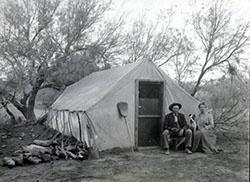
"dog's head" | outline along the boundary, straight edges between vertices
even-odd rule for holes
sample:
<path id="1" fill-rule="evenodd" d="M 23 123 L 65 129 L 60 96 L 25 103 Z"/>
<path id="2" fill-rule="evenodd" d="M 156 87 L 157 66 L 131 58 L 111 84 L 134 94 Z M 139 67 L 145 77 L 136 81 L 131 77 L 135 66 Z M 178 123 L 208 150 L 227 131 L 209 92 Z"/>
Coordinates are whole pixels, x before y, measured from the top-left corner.
<path id="1" fill-rule="evenodd" d="M 189 114 L 190 121 L 191 119 L 192 121 L 195 120 L 196 116 L 195 114 Z"/>

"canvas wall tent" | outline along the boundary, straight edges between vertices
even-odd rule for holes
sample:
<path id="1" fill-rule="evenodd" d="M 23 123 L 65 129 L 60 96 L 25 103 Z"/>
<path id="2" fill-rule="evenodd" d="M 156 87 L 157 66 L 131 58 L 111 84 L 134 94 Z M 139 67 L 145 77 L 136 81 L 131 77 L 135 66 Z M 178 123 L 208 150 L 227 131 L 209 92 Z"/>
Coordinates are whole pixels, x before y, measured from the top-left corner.
<path id="1" fill-rule="evenodd" d="M 197 113 L 197 106 L 199 102 L 190 95 L 167 76 L 162 70 L 157 67 L 150 61 L 141 61 L 120 67 L 116 67 L 111 69 L 93 73 L 65 89 L 65 90 L 50 108 L 47 124 L 51 127 L 65 134 L 74 136 L 78 139 L 84 141 L 89 145 L 96 145 L 101 150 L 110 149 L 116 147 L 130 147 L 130 142 L 124 120 L 119 115 L 117 107 L 117 102 L 128 102 L 128 114 L 127 118 L 134 146 L 148 146 L 159 145 L 159 139 L 161 123 L 164 115 L 169 112 L 168 105 L 174 102 L 180 102 L 183 106 L 181 112 L 187 115 L 190 113 Z"/>

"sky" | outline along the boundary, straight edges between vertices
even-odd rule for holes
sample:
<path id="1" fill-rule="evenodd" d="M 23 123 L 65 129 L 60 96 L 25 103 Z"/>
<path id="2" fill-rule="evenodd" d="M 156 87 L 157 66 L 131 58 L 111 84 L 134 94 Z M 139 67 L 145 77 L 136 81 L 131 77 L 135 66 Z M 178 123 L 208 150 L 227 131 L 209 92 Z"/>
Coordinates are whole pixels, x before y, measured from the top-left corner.
<path id="1" fill-rule="evenodd" d="M 118 15 L 120 11 L 121 12 L 128 12 L 132 15 L 130 17 L 139 15 L 145 12 L 147 12 L 153 19 L 155 14 L 159 12 L 159 10 L 164 9 L 162 10 L 167 9 L 173 7 L 175 8 L 176 22 L 177 24 L 181 25 L 181 19 L 185 17 L 186 15 L 191 13 L 197 9 L 204 1 L 200 0 L 113 0 L 113 4 L 114 10 Z M 250 0 L 232 0 L 228 2 L 233 6 L 234 11 L 237 12 L 237 16 L 243 19 L 245 19 L 250 18 Z M 209 0 L 206 1 L 209 2 Z"/>

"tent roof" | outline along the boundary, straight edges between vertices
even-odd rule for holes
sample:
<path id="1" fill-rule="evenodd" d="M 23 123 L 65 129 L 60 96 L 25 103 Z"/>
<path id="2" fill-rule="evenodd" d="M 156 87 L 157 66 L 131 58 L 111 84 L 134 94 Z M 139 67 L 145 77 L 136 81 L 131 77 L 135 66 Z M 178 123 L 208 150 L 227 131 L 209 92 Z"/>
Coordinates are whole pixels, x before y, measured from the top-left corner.
<path id="1" fill-rule="evenodd" d="M 52 106 L 52 109 L 59 110 L 81 111 L 85 111 L 95 104 L 104 97 L 108 93 L 112 90 L 115 85 L 126 75 L 135 68 L 143 62 L 143 61 L 133 63 L 122 66 L 118 66 L 107 70 L 99 71 L 93 73 L 85 77 L 79 81 L 67 87 L 59 98 L 55 102 Z"/>
<path id="2" fill-rule="evenodd" d="M 115 89 L 118 82 L 121 83 L 123 78 L 127 79 L 126 75 L 131 75 L 128 73 L 131 73 L 141 66 L 139 72 L 145 69 L 147 77 L 149 78 L 153 70 L 157 71 L 160 79 L 166 81 L 167 87 L 166 85 L 167 98 L 168 102 L 176 101 L 181 102 L 187 103 L 188 114 L 190 109 L 192 110 L 192 106 L 189 110 L 188 107 L 189 104 L 193 105 L 199 102 L 189 94 L 182 88 L 170 78 L 160 69 L 153 63 L 145 60 L 146 61 L 140 61 L 122 66 L 116 67 L 106 70 L 95 72 L 75 83 L 66 88 L 59 98 L 56 100 L 52 106 L 52 109 L 57 110 L 82 111 L 86 111 L 108 95 Z M 135 72 L 139 75 L 140 73 Z"/>

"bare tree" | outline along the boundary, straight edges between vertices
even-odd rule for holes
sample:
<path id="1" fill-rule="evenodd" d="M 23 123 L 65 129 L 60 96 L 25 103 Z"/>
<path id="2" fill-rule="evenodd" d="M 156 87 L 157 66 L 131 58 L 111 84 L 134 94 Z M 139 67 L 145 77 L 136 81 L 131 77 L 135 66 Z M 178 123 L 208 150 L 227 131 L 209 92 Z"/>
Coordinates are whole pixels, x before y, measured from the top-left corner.
<path id="1" fill-rule="evenodd" d="M 194 96 L 200 88 L 201 83 L 205 75 L 212 70 L 217 69 L 225 64 L 239 61 L 240 56 L 243 52 L 245 48 L 249 45 L 249 35 L 246 34 L 249 29 L 249 22 L 244 24 L 232 25 L 232 21 L 233 15 L 232 11 L 227 7 L 225 1 L 221 0 L 216 0 L 211 2 L 208 8 L 205 7 L 193 15 L 193 25 L 196 33 L 202 45 L 203 53 L 203 58 L 198 62 L 202 63 L 200 72 L 193 90 L 191 95 Z M 230 27 L 237 27 L 233 28 Z"/>
<path id="2" fill-rule="evenodd" d="M 193 57 L 191 51 L 183 53 L 183 55 L 177 56 L 172 60 L 172 63 L 174 67 L 176 78 L 177 81 L 179 85 L 181 85 L 185 82 L 187 78 L 192 76 L 196 73 L 194 69 L 193 70 L 193 66 L 197 64 L 198 57 Z"/>
<path id="3" fill-rule="evenodd" d="M 111 31 L 103 31 L 103 26 L 108 23 L 102 21 L 105 14 L 109 9 L 111 2 L 92 0 L 70 0 L 66 1 L 58 0 L 30 0 L 14 1 L 7 2 L 1 11 L 3 24 L 0 34 L 0 49 L 1 69 L 4 73 L 5 78 L 8 82 L 7 86 L 14 82 L 14 87 L 10 87 L 1 92 L 3 97 L 14 105 L 17 109 L 21 111 L 27 120 L 36 120 L 34 112 L 35 100 L 39 89 L 46 87 L 54 86 L 49 79 L 60 65 L 70 62 L 73 55 L 78 54 L 84 55 L 88 54 L 93 59 L 82 59 L 87 62 L 96 61 L 100 56 L 106 59 L 110 56 L 115 56 L 115 48 L 118 44 L 118 40 L 119 36 L 116 36 L 117 30 L 121 24 L 119 20 L 118 23 L 109 24 Z M 94 52 L 95 48 L 101 51 Z"/>
<path id="4" fill-rule="evenodd" d="M 235 124 L 235 122 L 241 122 L 242 117 L 244 117 L 247 112 L 249 90 L 248 89 L 249 79 L 243 80 L 241 79 L 242 75 L 238 77 L 240 74 L 236 72 L 236 70 L 232 71 L 233 68 L 228 67 L 228 74 L 220 78 L 220 79 L 208 81 L 201 89 L 201 91 L 197 93 L 197 97 L 199 97 L 199 99 L 207 101 L 212 108 L 213 108 L 213 112 L 215 120 L 215 124 Z"/>
<path id="5" fill-rule="evenodd" d="M 195 71 L 194 66 L 196 66 L 198 62 L 197 62 L 199 58 L 196 54 L 194 43 L 187 38 L 186 33 L 186 29 L 184 28 L 180 34 L 181 35 L 179 39 L 180 44 L 182 45 L 181 47 L 180 54 L 176 54 L 169 64 L 171 66 L 173 66 L 175 73 L 175 78 L 178 82 L 178 84 L 183 86 L 184 82 L 186 82 L 187 78 L 188 78 L 196 74 L 196 69 Z"/>

